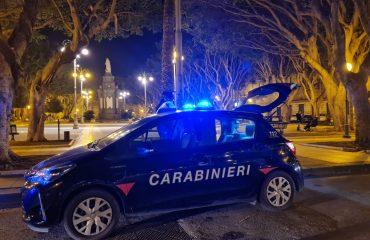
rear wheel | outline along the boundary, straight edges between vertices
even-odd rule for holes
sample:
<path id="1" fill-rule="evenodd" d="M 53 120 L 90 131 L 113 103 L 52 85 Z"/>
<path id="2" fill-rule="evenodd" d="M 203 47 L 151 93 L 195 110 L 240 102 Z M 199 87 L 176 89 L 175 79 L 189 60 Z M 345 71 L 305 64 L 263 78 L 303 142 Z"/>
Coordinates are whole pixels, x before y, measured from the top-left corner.
<path id="1" fill-rule="evenodd" d="M 276 211 L 283 210 L 288 208 L 292 205 L 295 192 L 294 182 L 290 175 L 284 172 L 280 171 L 276 171 L 267 176 L 264 181 L 260 193 L 260 203 L 264 209 L 272 211 Z"/>
<path id="2" fill-rule="evenodd" d="M 69 236 L 75 239 L 104 239 L 110 234 L 111 234 L 118 222 L 120 214 L 119 205 L 113 196 L 108 192 L 97 189 L 93 189 L 80 193 L 69 202 L 65 210 L 64 217 L 64 227 Z"/>

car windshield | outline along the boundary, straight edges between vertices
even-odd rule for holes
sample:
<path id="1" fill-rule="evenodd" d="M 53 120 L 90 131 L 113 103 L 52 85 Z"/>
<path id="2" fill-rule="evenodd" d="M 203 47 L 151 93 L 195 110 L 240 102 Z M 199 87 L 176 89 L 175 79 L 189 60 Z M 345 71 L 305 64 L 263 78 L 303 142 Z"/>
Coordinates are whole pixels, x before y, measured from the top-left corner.
<path id="1" fill-rule="evenodd" d="M 100 139 L 95 141 L 89 145 L 89 148 L 94 148 L 101 149 L 120 139 L 141 126 L 156 118 L 156 116 L 151 116 L 137 121 L 133 123 L 126 125 L 119 129 L 104 137 Z"/>

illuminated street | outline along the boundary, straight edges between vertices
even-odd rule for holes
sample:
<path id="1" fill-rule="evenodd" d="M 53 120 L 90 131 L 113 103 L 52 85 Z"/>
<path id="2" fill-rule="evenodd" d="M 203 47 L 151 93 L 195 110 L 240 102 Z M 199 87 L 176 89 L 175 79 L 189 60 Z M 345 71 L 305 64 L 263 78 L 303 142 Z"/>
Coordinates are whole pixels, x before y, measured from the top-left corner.
<path id="1" fill-rule="evenodd" d="M 14 152 L 21 156 L 28 155 L 54 155 L 66 151 L 72 147 L 75 147 L 85 145 L 95 140 L 105 136 L 123 126 L 128 123 L 108 123 L 104 124 L 88 124 L 80 125 L 80 128 L 76 130 L 73 129 L 71 124 L 63 124 L 60 129 L 60 136 L 62 140 L 64 131 L 70 131 L 70 135 L 71 139 L 75 139 L 71 147 L 48 147 L 35 149 L 34 147 L 13 147 Z M 58 132 L 57 128 L 54 123 L 54 125 L 49 125 L 45 127 L 45 134 L 49 140 L 57 140 L 58 138 L 57 132 Z M 18 127 L 20 135 L 16 137 L 19 142 L 26 139 L 27 127 Z"/>

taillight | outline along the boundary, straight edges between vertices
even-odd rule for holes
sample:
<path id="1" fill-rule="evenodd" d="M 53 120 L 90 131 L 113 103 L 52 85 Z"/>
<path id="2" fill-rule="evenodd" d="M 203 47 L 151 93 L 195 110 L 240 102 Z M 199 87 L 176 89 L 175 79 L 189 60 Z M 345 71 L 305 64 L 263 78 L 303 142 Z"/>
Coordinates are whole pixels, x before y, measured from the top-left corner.
<path id="1" fill-rule="evenodd" d="M 286 144 L 293 153 L 295 156 L 296 152 L 296 149 L 293 143 L 294 142 L 286 142 Z"/>

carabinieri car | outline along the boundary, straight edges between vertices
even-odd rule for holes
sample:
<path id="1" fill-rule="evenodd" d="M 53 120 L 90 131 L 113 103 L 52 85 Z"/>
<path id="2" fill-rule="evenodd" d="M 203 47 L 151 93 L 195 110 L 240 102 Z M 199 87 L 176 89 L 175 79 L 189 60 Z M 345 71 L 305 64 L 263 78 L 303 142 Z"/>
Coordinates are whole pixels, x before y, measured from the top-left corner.
<path id="1" fill-rule="evenodd" d="M 137 217 L 152 212 L 168 212 L 197 207 L 245 201 L 257 201 L 267 210 L 282 210 L 291 206 L 295 193 L 303 188 L 303 179 L 300 164 L 296 158 L 294 145 L 283 137 L 265 121 L 260 113 L 250 113 L 242 110 L 229 111 L 196 109 L 192 111 L 176 111 L 153 115 L 123 127 L 109 135 L 86 146 L 79 147 L 41 162 L 26 173 L 24 187 L 22 191 L 23 219 L 32 230 L 46 232 L 51 225 L 63 221 L 66 232 L 74 239 L 104 239 L 112 232 L 122 215 L 128 223 Z"/>

